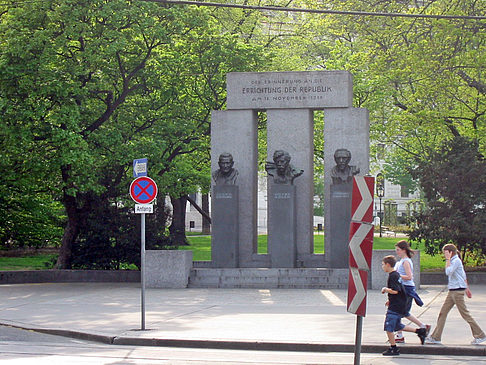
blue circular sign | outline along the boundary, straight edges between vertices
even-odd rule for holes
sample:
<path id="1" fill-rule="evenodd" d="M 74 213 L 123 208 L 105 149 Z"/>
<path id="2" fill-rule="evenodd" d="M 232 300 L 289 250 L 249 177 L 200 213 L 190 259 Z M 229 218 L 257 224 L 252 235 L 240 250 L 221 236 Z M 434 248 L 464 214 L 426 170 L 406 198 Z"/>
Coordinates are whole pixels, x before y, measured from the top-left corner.
<path id="1" fill-rule="evenodd" d="M 136 179 L 131 183 L 130 188 L 130 193 L 131 197 L 136 203 L 143 204 L 147 204 L 153 201 L 157 194 L 157 186 L 155 182 L 149 177 L 144 176 Z"/>

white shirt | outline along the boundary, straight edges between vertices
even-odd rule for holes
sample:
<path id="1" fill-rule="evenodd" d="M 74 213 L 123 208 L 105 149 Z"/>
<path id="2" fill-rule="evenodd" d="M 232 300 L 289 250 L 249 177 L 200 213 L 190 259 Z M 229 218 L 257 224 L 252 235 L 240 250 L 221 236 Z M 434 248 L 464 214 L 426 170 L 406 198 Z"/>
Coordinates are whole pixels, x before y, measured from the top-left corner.
<path id="1" fill-rule="evenodd" d="M 411 259 L 407 257 L 406 257 L 397 262 L 395 266 L 395 270 L 402 276 L 406 276 L 407 274 L 405 270 L 404 263 L 405 261 L 409 262 L 412 273 L 412 278 L 409 280 L 404 280 L 402 277 L 402 281 L 403 285 L 411 286 L 415 286 L 413 279 L 413 264 Z"/>
<path id="2" fill-rule="evenodd" d="M 457 254 L 452 256 L 450 260 L 450 266 L 445 268 L 445 272 L 448 277 L 448 289 L 458 289 L 462 288 L 467 289 L 466 278 L 466 274 L 462 262 L 459 258 Z"/>

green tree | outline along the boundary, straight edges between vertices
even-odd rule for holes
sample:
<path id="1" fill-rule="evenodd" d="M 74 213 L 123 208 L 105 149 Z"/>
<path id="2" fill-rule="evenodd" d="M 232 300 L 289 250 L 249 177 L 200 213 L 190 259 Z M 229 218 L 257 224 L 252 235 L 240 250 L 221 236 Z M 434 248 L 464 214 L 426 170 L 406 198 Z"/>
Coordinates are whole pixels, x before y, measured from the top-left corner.
<path id="1" fill-rule="evenodd" d="M 301 44 L 299 48 L 288 47 L 284 52 L 293 53 L 297 50 L 307 49 L 300 59 L 306 60 L 307 67 L 314 69 L 346 69 L 354 75 L 354 106 L 370 109 L 371 138 L 374 143 L 382 143 L 389 147 L 387 158 L 391 165 L 404 164 L 387 171 L 387 177 L 407 185 L 406 168 L 419 156 L 426 158 L 427 149 L 439 146 L 443 140 L 456 136 L 465 136 L 477 139 L 481 150 L 485 150 L 486 107 L 485 86 L 482 75 L 486 66 L 484 28 L 484 21 L 462 19 L 423 19 L 396 17 L 382 17 L 347 15 L 330 15 L 322 16 L 306 15 L 303 22 L 296 24 L 300 28 L 294 35 Z M 311 0 L 303 0 L 296 3 L 315 8 L 323 7 L 333 10 L 424 14 L 477 15 L 486 14 L 486 3 L 473 0 L 419 2 L 387 1 L 380 2 L 358 1 L 338 1 L 326 2 Z"/>
<path id="2" fill-rule="evenodd" d="M 427 209 L 415 216 L 417 225 L 410 235 L 411 240 L 424 241 L 427 253 L 438 253 L 445 243 L 454 243 L 464 253 L 468 253 L 473 256 L 478 254 L 484 260 L 486 253 L 486 161 L 479 151 L 477 141 L 462 137 L 456 137 L 445 142 L 436 150 L 430 151 L 428 160 L 419 160 L 416 167 L 411 172 L 414 177 L 420 181 L 420 185 L 427 203 Z"/>
<path id="3" fill-rule="evenodd" d="M 208 177 L 202 178 L 204 168 L 197 168 L 207 157 L 207 152 L 195 155 L 194 151 L 207 151 L 210 109 L 219 109 L 225 100 L 223 75 L 230 70 L 243 70 L 251 65 L 258 52 L 240 41 L 236 35 L 222 33 L 207 10 L 193 7 L 163 6 L 154 3 L 118 0 L 86 2 L 81 0 L 50 0 L 43 2 L 28 2 L 8 7 L 1 17 L 0 41 L 0 105 L 2 116 L 2 135 L 3 165 L 16 179 L 2 179 L 2 185 L 8 189 L 25 184 L 27 178 L 34 180 L 37 189 L 48 193 L 65 207 L 66 221 L 57 268 L 70 268 L 73 247 L 80 232 L 90 226 L 96 206 L 129 206 L 133 204 L 127 197 L 132 159 L 144 156 L 149 158 L 150 174 L 157 180 L 162 200 L 164 195 L 188 194 L 180 186 L 193 190 L 195 186 L 207 184 Z M 190 162 L 185 156 L 193 154 Z M 194 163 L 193 169 L 185 166 Z"/>

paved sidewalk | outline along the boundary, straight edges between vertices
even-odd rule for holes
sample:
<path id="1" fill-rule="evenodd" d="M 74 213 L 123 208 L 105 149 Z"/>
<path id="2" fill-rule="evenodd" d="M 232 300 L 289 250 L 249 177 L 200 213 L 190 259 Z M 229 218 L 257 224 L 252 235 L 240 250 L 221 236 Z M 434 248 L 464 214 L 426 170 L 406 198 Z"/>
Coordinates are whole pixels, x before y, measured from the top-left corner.
<path id="1" fill-rule="evenodd" d="M 354 352 L 356 316 L 346 312 L 347 290 L 293 289 L 146 289 L 146 331 L 141 331 L 140 284 L 96 283 L 53 283 L 49 284 L 16 284 L 0 286 L 0 324 L 91 340 L 117 344 L 174 346 L 237 349 Z M 486 356 L 486 343 L 479 345 L 470 345 L 472 337 L 469 327 L 454 308 L 449 315 L 442 340 L 443 345 L 421 345 L 417 336 L 406 332 L 406 345 L 401 345 L 403 353 L 414 353 L 438 355 L 459 355 Z M 386 336 L 383 329 L 386 296 L 375 290 L 369 290 L 368 295 L 367 315 L 363 321 L 362 352 L 379 352 L 386 348 Z M 412 313 L 434 327 L 438 313 L 447 292 L 444 286 L 422 286 L 419 293 L 426 304 L 422 307 L 413 306 Z M 481 327 L 486 330 L 486 317 L 483 312 L 486 301 L 486 286 L 472 286 L 473 298 L 467 300 L 468 308 Z"/>

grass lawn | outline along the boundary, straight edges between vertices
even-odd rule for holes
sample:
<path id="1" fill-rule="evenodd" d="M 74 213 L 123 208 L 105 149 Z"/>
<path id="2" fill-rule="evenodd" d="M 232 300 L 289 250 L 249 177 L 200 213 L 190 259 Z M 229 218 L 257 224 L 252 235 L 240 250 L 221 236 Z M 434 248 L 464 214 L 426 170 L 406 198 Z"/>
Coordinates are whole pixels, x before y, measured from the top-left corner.
<path id="1" fill-rule="evenodd" d="M 440 269 L 443 269 L 445 263 L 443 259 L 442 255 L 438 255 L 432 256 L 425 253 L 425 244 L 422 242 L 418 245 L 414 243 L 411 247 L 414 250 L 420 250 L 420 261 L 421 271 L 428 271 Z M 373 249 L 394 249 L 394 245 L 404 238 L 386 237 L 374 237 Z"/>
<path id="2" fill-rule="evenodd" d="M 211 240 L 210 236 L 201 236 L 193 235 L 188 237 L 190 244 L 190 246 L 181 247 L 181 249 L 193 250 L 193 259 L 197 261 L 202 261 L 211 260 L 211 255 L 210 246 Z M 412 249 L 416 250 L 417 249 L 421 250 L 421 270 L 424 271 L 432 270 L 444 267 L 444 262 L 441 255 L 431 256 L 424 253 L 424 244 L 422 243 L 417 247 L 416 245 L 412 245 Z M 394 245 L 403 238 L 387 237 L 374 237 L 373 249 L 394 249 Z M 314 252 L 320 254 L 324 253 L 324 234 L 314 234 Z M 258 235 L 258 254 L 267 254 L 267 235 Z"/>
<path id="3" fill-rule="evenodd" d="M 22 257 L 0 257 L 0 270 L 43 270 L 52 268 L 52 261 L 59 255 L 55 254 L 42 254 L 38 255 Z"/>
<path id="4" fill-rule="evenodd" d="M 52 262 L 57 255 L 55 254 L 40 254 L 23 257 L 0 257 L 0 270 L 40 270 L 52 268 Z M 193 251 L 193 259 L 197 261 L 211 261 L 211 237 L 206 235 L 199 235 L 192 233 L 187 236 L 190 245 L 180 247 L 180 249 Z M 444 265 L 443 259 L 441 255 L 431 256 L 424 253 L 424 243 L 417 246 L 413 244 L 412 249 L 421 249 L 421 271 L 430 271 L 443 269 Z M 402 238 L 386 237 L 375 237 L 373 245 L 374 249 L 394 249 L 394 245 Z M 320 254 L 324 253 L 324 234 L 314 234 L 315 253 Z M 267 254 L 267 235 L 258 235 L 258 254 Z"/>

